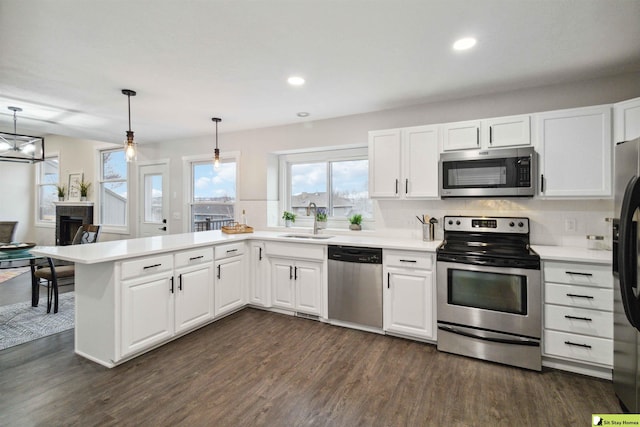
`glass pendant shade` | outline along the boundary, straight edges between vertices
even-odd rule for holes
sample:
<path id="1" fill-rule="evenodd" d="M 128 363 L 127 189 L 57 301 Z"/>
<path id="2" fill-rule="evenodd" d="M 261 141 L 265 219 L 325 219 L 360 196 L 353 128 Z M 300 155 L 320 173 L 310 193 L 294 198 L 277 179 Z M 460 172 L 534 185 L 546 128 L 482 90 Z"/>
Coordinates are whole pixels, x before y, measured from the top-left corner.
<path id="1" fill-rule="evenodd" d="M 131 129 L 131 119 L 130 96 L 136 96 L 136 92 L 132 90 L 126 89 L 122 89 L 122 93 L 128 97 L 128 110 L 129 128 L 126 134 L 126 139 L 124 143 L 125 156 L 126 162 L 135 162 L 137 159 L 137 145 L 134 141 L 134 133 Z"/>
<path id="2" fill-rule="evenodd" d="M 212 121 L 216 123 L 215 145 L 214 154 L 214 168 L 219 168 L 220 162 L 220 151 L 218 147 L 218 124 L 223 119 L 219 118 L 212 118 Z"/>

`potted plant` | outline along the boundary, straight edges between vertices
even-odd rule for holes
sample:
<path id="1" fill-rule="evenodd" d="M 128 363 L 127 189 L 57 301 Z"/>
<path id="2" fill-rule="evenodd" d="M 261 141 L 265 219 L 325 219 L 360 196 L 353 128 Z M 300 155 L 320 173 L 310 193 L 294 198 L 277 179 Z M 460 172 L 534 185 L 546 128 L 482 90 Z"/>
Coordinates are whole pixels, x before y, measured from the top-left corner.
<path id="1" fill-rule="evenodd" d="M 295 223 L 296 215 L 290 212 L 284 210 L 282 218 L 283 219 L 285 220 L 285 225 L 286 227 L 290 227 L 292 223 Z"/>
<path id="2" fill-rule="evenodd" d="M 348 218 L 351 224 L 349 228 L 352 230 L 361 230 L 362 215 L 360 214 L 355 214 Z"/>
<path id="3" fill-rule="evenodd" d="M 62 186 L 57 186 L 57 190 L 58 200 L 60 201 L 64 201 L 65 196 L 66 192 L 66 188 L 63 184 Z"/>
<path id="4" fill-rule="evenodd" d="M 80 193 L 81 197 L 81 201 L 86 201 L 87 195 L 88 195 L 88 191 L 91 185 L 91 182 L 85 182 L 83 178 L 82 180 L 79 184 Z"/>
<path id="5" fill-rule="evenodd" d="M 327 210 L 323 208 L 319 208 L 316 214 L 317 229 L 322 229 L 326 228 L 328 217 L 326 211 Z"/>

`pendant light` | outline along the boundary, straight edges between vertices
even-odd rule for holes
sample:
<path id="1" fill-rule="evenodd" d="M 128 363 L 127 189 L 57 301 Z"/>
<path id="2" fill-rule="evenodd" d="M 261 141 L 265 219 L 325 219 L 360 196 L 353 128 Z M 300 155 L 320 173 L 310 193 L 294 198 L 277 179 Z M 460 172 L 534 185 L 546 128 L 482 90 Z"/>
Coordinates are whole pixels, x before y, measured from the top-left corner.
<path id="1" fill-rule="evenodd" d="M 122 93 L 128 97 L 128 119 L 129 127 L 126 133 L 126 139 L 124 143 L 125 153 L 125 157 L 127 162 L 136 161 L 137 157 L 137 145 L 134 141 L 134 133 L 131 129 L 131 119 L 130 96 L 136 96 L 136 92 L 132 90 L 126 89 L 122 89 Z"/>
<path id="2" fill-rule="evenodd" d="M 220 160 L 220 151 L 218 147 L 218 124 L 223 119 L 219 118 L 212 118 L 212 119 L 216 124 L 216 132 L 215 143 L 216 141 L 214 152 L 214 168 L 219 168 Z"/>
<path id="3" fill-rule="evenodd" d="M 0 161 L 5 161 L 25 163 L 32 163 L 44 161 L 44 138 L 17 134 L 17 112 L 21 112 L 22 108 L 10 106 L 7 108 L 13 112 L 14 129 L 14 133 L 10 133 L 0 132 Z"/>

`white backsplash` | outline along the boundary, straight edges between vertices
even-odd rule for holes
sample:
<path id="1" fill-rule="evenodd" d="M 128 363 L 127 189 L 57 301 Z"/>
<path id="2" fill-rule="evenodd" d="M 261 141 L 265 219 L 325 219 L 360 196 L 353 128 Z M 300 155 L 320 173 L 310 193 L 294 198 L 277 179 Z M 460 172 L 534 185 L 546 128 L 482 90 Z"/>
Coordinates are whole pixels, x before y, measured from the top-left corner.
<path id="1" fill-rule="evenodd" d="M 604 220 L 613 216 L 613 200 L 549 200 L 527 199 L 444 199 L 429 201 L 413 201 L 379 200 L 374 202 L 375 221 L 363 221 L 363 231 L 370 235 L 418 239 L 422 239 L 422 228 L 415 216 L 426 215 L 439 219 L 435 232 L 435 240 L 443 239 L 442 219 L 445 215 L 526 217 L 530 219 L 531 244 L 562 246 L 587 247 L 586 235 L 605 235 L 606 242 L 610 244 L 610 223 Z M 240 201 L 237 206 L 239 214 L 245 209 L 248 224 L 258 229 L 274 228 L 277 224 L 280 214 L 277 201 Z M 360 232 L 350 232 L 345 223 L 344 230 L 334 230 L 340 234 Z M 575 224 L 574 231 L 568 230 L 567 223 Z"/>
<path id="2" fill-rule="evenodd" d="M 442 239 L 442 219 L 445 215 L 526 217 L 530 218 L 531 244 L 587 247 L 586 235 L 603 235 L 610 242 L 610 223 L 605 219 L 613 216 L 613 200 L 563 200 L 511 199 L 445 199 L 430 201 L 376 201 L 376 230 L 385 234 L 414 238 L 421 238 L 421 226 L 415 215 L 427 215 L 438 218 L 439 223 L 436 229 L 436 239 Z"/>

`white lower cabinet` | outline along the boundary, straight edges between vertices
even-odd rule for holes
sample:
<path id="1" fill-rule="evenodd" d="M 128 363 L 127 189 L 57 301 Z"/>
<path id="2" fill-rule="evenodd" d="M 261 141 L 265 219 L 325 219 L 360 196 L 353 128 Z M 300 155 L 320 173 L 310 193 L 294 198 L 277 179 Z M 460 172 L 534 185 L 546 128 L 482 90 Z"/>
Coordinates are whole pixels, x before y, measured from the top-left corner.
<path id="1" fill-rule="evenodd" d="M 326 245 L 289 244 L 270 242 L 264 246 L 269 260 L 271 284 L 271 302 L 273 307 L 322 317 L 326 317 Z"/>
<path id="2" fill-rule="evenodd" d="M 250 245 L 251 271 L 251 279 L 249 282 L 249 304 L 265 307 L 271 306 L 269 264 L 266 258 L 265 247 L 265 242 L 252 241 Z"/>
<path id="3" fill-rule="evenodd" d="M 120 263 L 121 281 L 120 347 L 119 358 L 123 358 L 159 344 L 178 334 L 210 321 L 212 317 L 213 293 L 213 248 L 202 248 L 177 253 L 137 259 Z"/>
<path id="4" fill-rule="evenodd" d="M 272 303 L 274 307 L 297 311 L 315 315 L 322 315 L 322 286 L 321 282 L 322 274 L 322 263 L 300 260 L 294 260 L 275 257 L 271 258 L 272 284 Z"/>
<path id="5" fill-rule="evenodd" d="M 388 250 L 384 250 L 383 254 L 384 274 L 385 278 L 384 282 L 383 299 L 384 310 L 383 323 L 385 331 L 423 339 L 436 340 L 436 297 L 433 270 L 433 254 Z"/>
<path id="6" fill-rule="evenodd" d="M 199 325 L 209 320 L 213 315 L 213 265 L 210 261 L 204 264 L 176 269 L 177 290 L 175 292 L 175 317 L 176 321 L 175 328 L 175 332 L 178 333 Z"/>
<path id="7" fill-rule="evenodd" d="M 214 317 L 225 315 L 240 308 L 245 304 L 244 291 L 244 272 L 245 268 L 244 263 L 244 242 L 230 244 L 217 246 L 215 249 L 215 267 L 216 275 L 214 289 Z"/>
<path id="8" fill-rule="evenodd" d="M 129 280 L 122 282 L 122 312 L 121 316 L 122 328 L 121 356 L 127 356 L 155 345 L 172 337 L 174 333 L 174 297 L 172 291 L 173 285 L 173 271 L 169 271 L 147 277 Z"/>
<path id="9" fill-rule="evenodd" d="M 565 360 L 572 363 L 591 365 L 597 368 L 611 369 L 613 361 L 613 286 L 610 266 L 567 262 L 545 261 L 543 266 L 544 278 L 544 318 L 543 355 L 560 361 Z"/>

